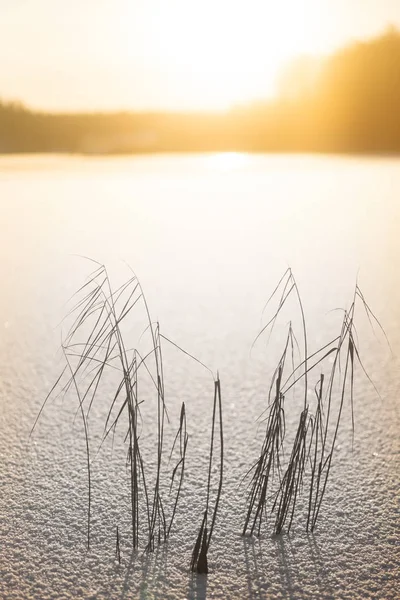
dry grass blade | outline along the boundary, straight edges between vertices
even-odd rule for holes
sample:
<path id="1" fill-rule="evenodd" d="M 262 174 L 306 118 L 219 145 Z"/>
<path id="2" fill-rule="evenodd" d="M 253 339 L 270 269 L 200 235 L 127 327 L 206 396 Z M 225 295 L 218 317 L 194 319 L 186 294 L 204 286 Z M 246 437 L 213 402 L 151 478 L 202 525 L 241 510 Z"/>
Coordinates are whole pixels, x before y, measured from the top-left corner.
<path id="1" fill-rule="evenodd" d="M 67 363 L 68 368 L 71 374 L 72 381 L 75 388 L 78 399 L 84 430 L 86 449 L 87 468 L 88 484 L 88 499 L 87 522 L 87 545 L 88 551 L 90 548 L 90 535 L 91 513 L 91 477 L 90 456 L 89 435 L 88 431 L 87 420 L 83 409 L 82 400 L 77 382 L 75 376 L 68 358 L 64 352 L 65 359 Z"/>
<path id="2" fill-rule="evenodd" d="M 119 564 L 121 563 L 121 559 L 120 542 L 119 529 L 117 525 L 116 530 L 116 559 L 117 559 Z"/>
<path id="3" fill-rule="evenodd" d="M 185 404 L 183 401 L 180 416 L 180 425 L 174 440 L 170 456 L 170 460 L 176 444 L 179 438 L 179 460 L 174 468 L 171 476 L 170 493 L 171 493 L 175 477 L 180 468 L 180 472 L 179 481 L 171 517 L 167 532 L 167 537 L 169 537 L 174 520 L 182 487 L 184 476 L 186 455 L 188 439 L 188 436 L 186 428 L 186 417 Z"/>
<path id="4" fill-rule="evenodd" d="M 219 431 L 220 454 L 219 471 L 219 479 L 217 493 L 208 537 L 206 550 L 208 551 L 212 536 L 216 520 L 222 490 L 223 480 L 224 452 L 223 422 L 222 411 L 221 382 L 217 373 L 216 388 L 218 409 Z M 213 433 L 214 435 L 215 416 L 215 412 L 214 410 L 213 419 Z M 210 484 L 210 477 L 209 479 L 209 486 Z M 211 453 L 209 458 L 211 459 Z M 211 465 L 211 460 L 210 461 L 210 467 Z"/>
<path id="5" fill-rule="evenodd" d="M 311 470 L 312 468 L 309 496 L 308 512 L 307 517 L 306 530 L 308 533 L 310 526 L 310 522 L 313 511 L 318 495 L 319 485 L 323 460 L 323 453 L 317 470 L 317 461 L 321 452 L 323 424 L 322 408 L 323 406 L 323 396 L 324 374 L 321 374 L 320 379 L 316 387 L 317 407 L 315 417 L 312 423 L 312 432 L 310 445 L 314 444 L 314 452 L 312 457 Z M 316 479 L 318 476 L 318 483 L 316 487 L 316 493 L 314 486 Z"/>

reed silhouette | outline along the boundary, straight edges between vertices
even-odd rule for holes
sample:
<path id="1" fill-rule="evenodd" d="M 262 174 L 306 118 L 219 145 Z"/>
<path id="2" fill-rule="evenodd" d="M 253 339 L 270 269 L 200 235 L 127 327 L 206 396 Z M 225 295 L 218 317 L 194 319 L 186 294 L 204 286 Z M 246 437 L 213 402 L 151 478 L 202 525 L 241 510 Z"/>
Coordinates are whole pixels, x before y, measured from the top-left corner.
<path id="1" fill-rule="evenodd" d="M 118 374 L 105 419 L 100 447 L 111 433 L 115 435 L 117 424 L 122 425 L 127 446 L 127 463 L 129 467 L 130 509 L 132 549 L 150 552 L 173 537 L 175 519 L 178 512 L 186 508 L 179 503 L 184 482 L 189 439 L 186 405 L 182 403 L 176 433 L 169 451 L 166 446 L 165 430 L 169 420 L 165 396 L 164 369 L 162 343 L 168 343 L 209 371 L 213 377 L 213 405 L 210 423 L 210 444 L 207 475 L 203 481 L 205 503 L 190 562 L 190 570 L 199 574 L 208 574 L 209 550 L 220 510 L 224 473 L 224 439 L 221 382 L 218 372 L 215 378 L 208 367 L 160 332 L 160 324 L 153 321 L 141 284 L 134 273 L 123 285 L 113 289 L 106 267 L 97 263 L 96 268 L 75 295 L 75 303 L 68 316 L 72 321 L 62 345 L 66 365 L 45 399 L 33 427 L 33 431 L 49 399 L 57 389 L 64 395 L 70 390 L 76 395 L 85 438 L 88 477 L 87 548 L 91 544 L 92 490 L 91 466 L 92 454 L 88 423 L 94 405 L 102 394 L 101 384 L 111 370 Z M 355 323 L 359 309 L 386 334 L 357 283 L 351 304 L 344 312 L 339 334 L 315 351 L 309 352 L 306 318 L 297 282 L 290 268 L 284 274 L 268 300 L 267 307 L 277 302 L 270 318 L 255 340 L 267 333 L 271 334 L 282 311 L 293 300 L 303 342 L 300 346 L 290 321 L 283 349 L 268 388 L 268 405 L 260 418 L 266 426 L 259 456 L 241 480 L 247 495 L 247 508 L 243 518 L 242 534 L 261 535 L 272 516 L 271 533 L 277 535 L 290 531 L 301 497 L 305 497 L 307 508 L 305 531 L 315 531 L 328 484 L 346 398 L 350 404 L 352 432 L 354 437 L 354 390 L 356 364 L 370 381 L 360 356 Z M 143 419 L 140 406 L 147 400 L 141 397 L 139 379 L 146 374 L 155 398 L 155 414 L 150 425 L 156 435 L 155 476 L 149 477 L 149 467 L 143 457 L 140 423 Z M 126 337 L 127 324 L 134 311 L 141 310 L 146 323 L 145 333 L 150 338 L 150 349 L 143 356 L 136 347 L 129 349 Z M 288 406 L 286 399 L 289 391 L 300 388 L 301 402 Z M 288 411 L 295 416 L 296 429 L 288 436 Z M 120 532 L 116 526 L 116 559 L 121 562 Z M 310 397 L 309 388 L 314 377 L 314 398 Z M 218 481 L 212 484 L 212 474 L 217 471 Z M 163 458 L 169 455 L 168 469 Z M 173 459 L 174 465 L 171 472 L 169 466 Z"/>

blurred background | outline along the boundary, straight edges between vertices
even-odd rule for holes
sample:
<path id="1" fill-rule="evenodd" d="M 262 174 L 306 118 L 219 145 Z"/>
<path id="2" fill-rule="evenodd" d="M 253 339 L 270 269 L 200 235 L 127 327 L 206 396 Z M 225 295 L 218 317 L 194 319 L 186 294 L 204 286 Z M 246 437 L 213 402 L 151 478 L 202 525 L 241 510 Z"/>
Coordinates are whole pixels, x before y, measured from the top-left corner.
<path id="1" fill-rule="evenodd" d="M 2 0 L 0 7 L 0 49 L 3 60 L 0 81 L 0 152 L 45 152 L 110 153 L 175 151 L 398 152 L 400 148 L 400 6 L 397 0 L 283 0 L 278 3 L 256 0 L 242 1 L 132 0 L 72 0 L 67 4 L 46 0 Z"/>

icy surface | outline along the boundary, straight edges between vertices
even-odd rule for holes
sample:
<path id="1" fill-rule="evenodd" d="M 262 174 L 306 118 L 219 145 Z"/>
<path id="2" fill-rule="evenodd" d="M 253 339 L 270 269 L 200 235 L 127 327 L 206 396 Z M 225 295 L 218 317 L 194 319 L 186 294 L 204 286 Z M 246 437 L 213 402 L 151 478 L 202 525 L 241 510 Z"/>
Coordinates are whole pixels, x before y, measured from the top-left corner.
<path id="1" fill-rule="evenodd" d="M 215 172 L 200 158 L 137 163 L 122 160 L 102 164 L 62 159 L 57 164 L 2 163 L 0 182 L 2 293 L 0 351 L 0 512 L 1 532 L 0 597 L 5 599 L 118 598 L 198 599 L 309 598 L 398 598 L 400 586 L 399 487 L 400 286 L 400 254 L 396 225 L 400 225 L 398 201 L 391 198 L 400 192 L 399 162 L 304 159 L 262 159 L 240 172 Z M 54 398 L 47 406 L 31 439 L 29 434 L 42 401 L 57 376 L 60 364 L 58 323 L 66 311 L 65 302 L 89 271 L 86 263 L 70 254 L 88 254 L 102 260 L 126 259 L 139 270 L 155 317 L 160 319 L 166 332 L 221 374 L 225 422 L 225 480 L 215 534 L 210 548 L 208 577 L 191 575 L 188 566 L 200 522 L 207 467 L 212 386 L 204 373 L 171 352 L 166 379 L 172 434 L 178 419 L 180 402 L 187 402 L 190 458 L 179 513 L 169 544 L 158 548 L 152 555 L 131 552 L 128 482 L 122 441 L 105 444 L 93 462 L 92 544 L 89 552 L 85 549 L 87 488 L 84 438 L 73 398 Z M 268 526 L 260 538 L 242 538 L 244 494 L 238 483 L 257 455 L 262 438 L 255 421 L 265 406 L 270 363 L 264 346 L 252 356 L 249 349 L 258 329 L 263 304 L 288 260 L 298 277 L 308 312 L 316 320 L 310 331 L 311 343 L 331 334 L 328 310 L 347 301 L 358 266 L 365 292 L 386 326 L 393 348 L 393 358 L 382 340 L 367 335 L 363 348 L 366 366 L 380 391 L 380 399 L 360 371 L 356 396 L 356 429 L 353 451 L 348 406 L 318 527 L 313 536 L 304 532 L 304 514 L 300 513 L 289 536 L 272 537 Z M 89 431 L 95 448 L 108 398 L 93 413 Z M 121 531 L 121 565 L 115 561 L 115 526 Z M 281 205 L 262 207 L 267 192 L 281 198 Z M 150 461 L 154 453 L 150 434 L 145 449 Z M 305 224 L 295 200 L 309 211 Z M 243 213 L 244 190 L 253 198 Z M 287 235 L 301 224 L 304 234 Z M 168 211 L 161 202 L 164 197 L 172 198 Z M 291 194 L 295 198 L 284 207 L 282 199 Z M 275 240 L 285 238 L 283 248 L 276 247 Z M 306 200 L 312 182 L 315 196 Z M 320 235 L 328 214 L 330 226 Z M 335 215 L 345 210 L 347 221 Z M 328 196 L 335 180 L 335 195 Z"/>

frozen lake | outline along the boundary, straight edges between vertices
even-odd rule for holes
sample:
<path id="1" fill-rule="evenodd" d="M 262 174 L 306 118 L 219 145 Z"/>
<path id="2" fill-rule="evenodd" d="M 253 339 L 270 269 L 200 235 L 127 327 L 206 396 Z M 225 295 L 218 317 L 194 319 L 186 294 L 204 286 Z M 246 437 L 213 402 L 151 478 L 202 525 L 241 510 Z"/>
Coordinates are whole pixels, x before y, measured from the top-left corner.
<path id="1" fill-rule="evenodd" d="M 396 598 L 400 584 L 399 516 L 400 258 L 400 159 L 396 158 L 226 154 L 95 158 L 52 156 L 0 157 L 0 399 L 1 563 L 0 594 L 2 598 L 293 598 Z M 67 301 L 94 267 L 82 256 L 105 263 L 116 283 L 130 276 L 129 264 L 140 278 L 154 319 L 160 320 L 163 332 L 221 376 L 225 414 L 225 483 L 216 528 L 209 555 L 209 577 L 194 577 L 187 570 L 198 527 L 209 440 L 212 388 L 206 374 L 186 358 L 170 350 L 166 358 L 166 394 L 174 431 L 182 400 L 188 411 L 189 469 L 175 531 L 168 545 L 148 557 L 130 552 L 129 516 L 123 512 L 129 494 L 124 467 L 118 470 L 118 448 L 104 447 L 94 462 L 93 544 L 88 554 L 85 547 L 86 492 L 85 447 L 74 401 L 51 400 L 31 440 L 29 434 L 37 413 L 60 368 L 61 321 L 69 309 Z M 272 538 L 268 530 L 258 539 L 242 538 L 244 496 L 237 484 L 256 458 L 262 441 L 256 419 L 267 405 L 268 386 L 285 326 L 284 318 L 266 349 L 266 338 L 250 352 L 253 340 L 270 313 L 262 314 L 266 301 L 286 267 L 291 266 L 303 298 L 311 348 L 337 334 L 338 315 L 330 310 L 350 305 L 356 280 L 387 332 L 393 350 L 391 354 L 378 328 L 373 336 L 365 318 L 358 329 L 364 363 L 380 393 L 380 398 L 359 369 L 355 398 L 356 425 L 352 452 L 349 405 L 345 407 L 344 426 L 316 533 L 307 537 L 300 517 L 289 534 Z M 121 531 L 122 565 L 115 563 L 115 524 Z M 94 412 L 91 433 L 95 440 L 100 428 Z"/>

